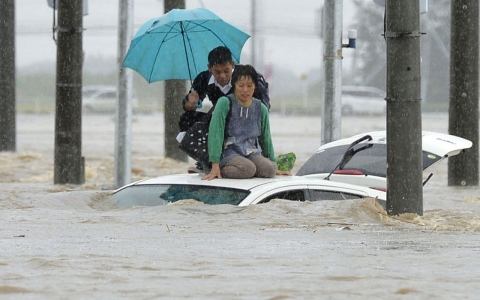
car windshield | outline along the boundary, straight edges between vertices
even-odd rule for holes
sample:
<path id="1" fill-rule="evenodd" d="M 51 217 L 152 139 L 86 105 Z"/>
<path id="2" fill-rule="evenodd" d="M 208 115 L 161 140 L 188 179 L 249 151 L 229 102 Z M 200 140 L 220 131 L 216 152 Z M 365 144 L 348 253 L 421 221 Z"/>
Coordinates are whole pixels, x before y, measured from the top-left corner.
<path id="1" fill-rule="evenodd" d="M 90 97 L 99 92 L 97 91 L 99 90 L 86 90 L 82 92 L 82 96 L 85 98 Z"/>
<path id="2" fill-rule="evenodd" d="M 215 186 L 171 184 L 159 184 L 157 185 L 135 185 L 127 187 L 113 194 L 114 199 L 118 208 L 130 206 L 154 206 L 163 205 L 181 200 L 186 200 L 191 199 L 212 205 L 217 204 L 225 204 L 238 205 L 250 192 L 246 190 L 227 188 Z"/>
<path id="3" fill-rule="evenodd" d="M 371 147 L 365 147 L 365 144 L 359 144 L 354 147 L 350 153 L 354 155 L 345 164 L 342 169 L 353 169 L 361 171 L 367 175 L 386 177 L 387 153 L 386 144 L 371 144 Z M 321 173 L 328 173 L 332 172 L 342 159 L 345 153 L 350 145 L 343 145 L 341 146 L 333 147 L 322 150 L 316 153 L 306 161 L 304 165 L 300 168 L 296 175 L 300 176 Z M 422 157 L 424 170 L 431 165 L 441 159 L 441 157 L 434 154 L 423 151 Z"/>

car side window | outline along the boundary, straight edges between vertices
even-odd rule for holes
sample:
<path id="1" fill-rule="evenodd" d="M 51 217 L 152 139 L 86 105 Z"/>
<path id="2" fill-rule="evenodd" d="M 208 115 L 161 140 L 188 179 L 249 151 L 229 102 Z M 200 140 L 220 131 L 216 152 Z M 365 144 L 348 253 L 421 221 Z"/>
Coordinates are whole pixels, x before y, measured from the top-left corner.
<path id="1" fill-rule="evenodd" d="M 106 93 L 102 93 L 99 97 L 101 99 L 109 99 L 116 98 L 116 92 L 104 92 Z"/>
<path id="2" fill-rule="evenodd" d="M 305 201 L 305 194 L 304 190 L 299 189 L 301 190 L 293 190 L 280 192 L 269 196 L 263 200 L 258 203 L 266 203 L 273 199 L 280 199 L 296 201 Z"/>
<path id="3" fill-rule="evenodd" d="M 86 91 L 83 91 L 82 96 L 85 98 L 90 97 L 96 93 L 96 91 L 94 90 L 90 90 Z"/>
<path id="4" fill-rule="evenodd" d="M 385 98 L 382 95 L 374 92 L 368 91 L 363 91 L 359 90 L 353 91 L 347 90 L 343 90 L 342 93 L 342 95 L 347 96 L 364 97 L 371 98 Z"/>
<path id="5" fill-rule="evenodd" d="M 311 190 L 311 201 L 326 200 L 341 200 L 356 199 L 365 198 L 361 195 L 359 195 L 348 193 L 336 191 L 318 190 Z"/>

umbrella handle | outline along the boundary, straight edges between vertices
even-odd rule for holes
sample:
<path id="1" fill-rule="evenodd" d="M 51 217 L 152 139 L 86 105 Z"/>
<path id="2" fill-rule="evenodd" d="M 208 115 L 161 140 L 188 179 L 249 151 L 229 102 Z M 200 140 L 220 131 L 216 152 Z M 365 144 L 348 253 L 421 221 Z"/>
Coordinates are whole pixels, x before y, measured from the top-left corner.
<path id="1" fill-rule="evenodd" d="M 202 108 L 203 105 L 202 104 L 203 100 L 199 99 L 199 100 L 195 105 L 196 108 Z M 190 90 L 190 93 L 195 91 L 193 87 L 193 85 Z"/>

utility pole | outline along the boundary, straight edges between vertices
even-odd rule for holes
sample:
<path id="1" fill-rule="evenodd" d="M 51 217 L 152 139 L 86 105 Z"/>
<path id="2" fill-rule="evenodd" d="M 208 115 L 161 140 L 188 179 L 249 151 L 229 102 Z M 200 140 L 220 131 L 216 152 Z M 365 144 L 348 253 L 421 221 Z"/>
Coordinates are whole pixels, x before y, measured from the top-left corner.
<path id="1" fill-rule="evenodd" d="M 256 19 L 257 21 L 256 14 L 257 9 L 256 4 L 256 0 L 251 0 L 251 50 L 252 54 L 251 55 L 251 64 L 254 66 L 258 65 L 257 64 L 257 39 L 256 30 L 257 28 Z"/>
<path id="2" fill-rule="evenodd" d="M 451 7 L 450 84 L 449 127 L 449 134 L 459 136 L 472 141 L 473 145 L 470 149 L 465 150 L 464 154 L 448 158 L 448 186 L 478 186 L 479 182 L 479 105 L 478 101 L 479 95 L 479 5 L 478 0 L 451 0 Z"/>
<path id="3" fill-rule="evenodd" d="M 118 75 L 118 85 L 116 119 L 116 125 L 115 129 L 116 133 L 115 142 L 115 187 L 118 188 L 131 182 L 131 151 L 132 121 L 133 107 L 132 103 L 133 95 L 133 74 L 131 69 L 125 68 L 122 65 L 124 59 L 131 41 L 133 33 L 133 10 L 134 0 L 119 0 L 119 16 L 118 21 L 119 25 L 118 36 L 118 49 L 117 53 Z"/>
<path id="4" fill-rule="evenodd" d="M 323 106 L 322 113 L 322 124 L 321 145 L 337 140 L 341 138 L 341 111 L 342 65 L 342 37 L 343 15 L 343 0 L 325 0 L 324 7 L 324 48 L 324 59 L 325 85 Z"/>
<path id="5" fill-rule="evenodd" d="M 164 137 L 165 147 L 165 157 L 173 158 L 178 161 L 182 161 L 186 162 L 188 160 L 188 156 L 184 152 L 179 149 L 176 137 L 179 131 L 179 127 L 178 122 L 183 110 L 181 103 L 181 99 L 186 95 L 186 85 L 184 80 L 165 80 L 165 98 L 164 115 L 165 133 Z M 173 9 L 185 9 L 185 0 L 164 0 L 164 13 L 166 13 Z"/>
<path id="6" fill-rule="evenodd" d="M 392 215 L 397 215 L 405 213 L 414 213 L 418 215 L 423 215 L 422 157 L 421 91 L 420 52 L 420 13 L 418 0 L 404 0 L 400 1 L 386 1 L 386 29 L 385 36 L 387 43 L 387 174 L 387 214 Z"/>
<path id="7" fill-rule="evenodd" d="M 84 165 L 84 159 L 81 152 L 82 140 L 82 125 L 81 121 L 82 115 L 82 75 L 83 55 L 82 46 L 83 24 L 83 5 L 82 0 L 63 0 L 58 2 L 57 52 L 56 87 L 55 143 L 54 156 L 54 184 L 82 184 L 85 182 Z"/>
<path id="8" fill-rule="evenodd" d="M 15 64 L 15 0 L 1 0 L 0 3 L 0 108 L 0 151 L 16 151 L 16 108 L 15 85 L 16 81 Z"/>

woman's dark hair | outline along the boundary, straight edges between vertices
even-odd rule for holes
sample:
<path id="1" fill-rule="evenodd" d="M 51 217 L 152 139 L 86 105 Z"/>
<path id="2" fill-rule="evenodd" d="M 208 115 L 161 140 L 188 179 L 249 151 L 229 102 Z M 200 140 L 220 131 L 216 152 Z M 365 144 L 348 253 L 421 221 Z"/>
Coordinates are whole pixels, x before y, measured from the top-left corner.
<path id="1" fill-rule="evenodd" d="M 224 46 L 220 46 L 216 48 L 212 50 L 211 50 L 208 56 L 208 63 L 209 67 L 213 67 L 215 65 L 219 64 L 234 63 L 232 59 L 232 54 L 230 50 L 226 47 Z"/>
<path id="2" fill-rule="evenodd" d="M 257 88 L 258 84 L 258 76 L 256 71 L 253 66 L 249 65 L 236 65 L 233 72 L 231 80 L 232 87 L 233 86 L 234 88 L 236 83 L 240 78 L 245 77 L 250 77 Z"/>

